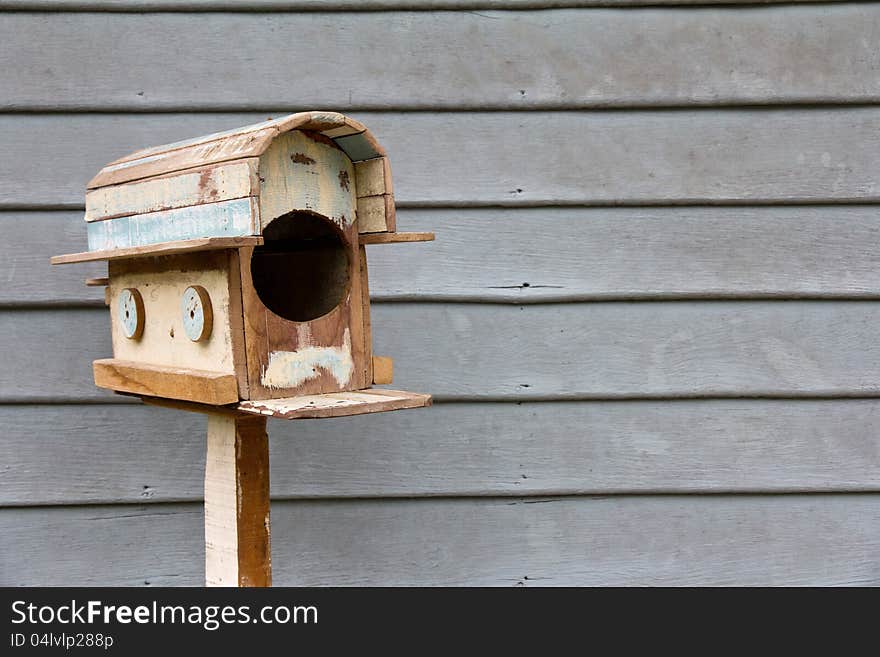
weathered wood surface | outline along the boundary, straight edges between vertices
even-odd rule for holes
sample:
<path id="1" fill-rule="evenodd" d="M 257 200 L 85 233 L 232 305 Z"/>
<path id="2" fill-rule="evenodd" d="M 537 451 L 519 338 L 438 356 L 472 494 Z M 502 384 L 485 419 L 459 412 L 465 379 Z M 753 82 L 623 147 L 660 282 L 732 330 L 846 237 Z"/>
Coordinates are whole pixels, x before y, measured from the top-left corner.
<path id="1" fill-rule="evenodd" d="M 518 303 L 612 299 L 701 298 L 880 297 L 880 254 L 874 247 L 880 225 L 876 205 L 845 206 L 620 208 L 407 209 L 400 213 L 401 230 L 439 232 L 439 239 L 431 244 L 400 247 L 372 247 L 369 252 L 370 282 L 373 300 L 457 300 Z M 83 286 L 82 277 L 105 275 L 101 265 L 71 269 L 44 266 L 51 254 L 84 249 L 84 226 L 80 212 L 16 212 L 0 212 L 0 225 L 8 239 L 0 243 L 0 305 L 81 303 L 102 304 L 100 291 Z"/>
<path id="2" fill-rule="evenodd" d="M 0 288 L 0 305 L 34 304 L 43 305 L 63 305 L 86 302 L 98 305 L 103 304 L 103 289 L 83 285 L 84 278 L 107 277 L 107 266 L 105 262 L 92 262 L 70 266 L 49 266 L 50 258 L 59 254 L 84 253 L 87 249 L 85 224 L 81 212 L 68 212 L 0 212 L 0 227 L 7 239 L 0 240 L 0 279 L 5 283 Z"/>
<path id="3" fill-rule="evenodd" d="M 263 238 L 255 236 L 240 236 L 238 237 L 207 237 L 178 240 L 135 246 L 57 255 L 50 258 L 50 263 L 54 265 L 88 263 L 100 261 L 128 260 L 135 257 L 144 256 L 164 256 L 185 254 L 203 251 L 210 251 L 214 252 L 225 249 L 235 249 L 248 246 L 256 246 L 262 244 Z"/>
<path id="4" fill-rule="evenodd" d="M 435 237 L 435 233 L 431 232 L 395 232 L 391 233 L 375 233 L 363 235 L 360 239 L 360 244 L 385 244 L 404 243 L 427 242 L 434 241 Z"/>
<path id="5" fill-rule="evenodd" d="M 880 491 L 880 451 L 876 438 L 880 425 L 880 400 L 693 400 L 674 402 L 659 401 L 438 404 L 430 409 L 319 421 L 269 422 L 273 498 L 471 496 L 533 496 L 561 494 Z M 204 416 L 175 410 L 119 405 L 46 406 L 0 406 L 0 426 L 4 426 L 0 506 L 14 506 L 193 501 L 202 499 Z M 46 427 L 36 437 L 34 427 Z"/>
<path id="6" fill-rule="evenodd" d="M 89 249 L 93 251 L 109 251 L 117 249 L 129 249 L 162 243 L 214 238 L 231 238 L 258 235 L 259 216 L 254 198 L 238 198 L 236 199 L 202 204 L 88 223 L 86 227 Z"/>
<path id="7" fill-rule="evenodd" d="M 239 397 L 235 374 L 228 373 L 188 369 L 171 366 L 162 366 L 132 361 L 109 358 L 94 361 L 93 365 L 95 385 L 104 389 L 133 394 L 184 400 L 207 404 L 219 405 L 237 402 Z"/>
<path id="8" fill-rule="evenodd" d="M 263 417 L 271 417 L 288 420 L 325 418 L 351 416 L 399 410 L 421 408 L 431 405 L 431 397 L 425 394 L 383 389 L 368 389 L 352 391 L 252 401 L 244 401 L 236 407 L 239 411 Z"/>
<path id="9" fill-rule="evenodd" d="M 880 396 L 880 355 L 875 328 L 880 322 L 880 305 L 865 301 L 757 302 L 551 304 L 531 306 L 460 304 L 378 304 L 373 310 L 374 351 L 395 355 L 395 388 L 431 393 L 437 401 L 460 400 L 607 399 L 642 397 L 741 396 Z M 110 356 L 108 313 L 97 308 L 59 312 L 51 310 L 0 311 L 0 332 L 5 338 L 2 354 L 5 366 L 0 372 L 0 402 L 106 400 L 108 396 L 91 385 L 91 359 Z"/>
<path id="10" fill-rule="evenodd" d="M 134 149 L 252 123 L 296 109 L 326 104 L 358 112 L 391 153 L 402 231 L 437 231 L 436 244 L 369 248 L 375 298 L 445 303 L 378 304 L 374 309 L 376 349 L 396 359 L 396 385 L 454 400 L 427 411 L 271 424 L 276 584 L 875 584 L 880 538 L 879 399 L 667 399 L 671 396 L 880 396 L 875 304 L 841 298 L 880 298 L 875 205 L 880 196 L 876 163 L 880 137 L 878 28 L 877 3 L 790 3 L 777 7 L 632 8 L 644 4 L 717 4 L 710 0 L 219 0 L 199 4 L 189 0 L 0 0 L 1 9 L 229 10 L 243 13 L 157 14 L 3 14 L 0 50 L 13 65 L 0 75 L 0 109 L 50 113 L 0 115 L 0 207 L 70 210 L 0 212 L 7 238 L 0 246 L 0 363 L 0 508 L 0 525 L 0 584 L 202 584 L 203 417 L 147 407 L 93 388 L 90 360 L 110 355 L 106 310 L 14 310 L 16 304 L 100 303 L 100 291 L 82 286 L 82 278 L 105 276 L 103 264 L 49 269 L 48 255 L 84 250 L 83 188 L 101 165 Z M 182 63 L 156 45 L 155 34 L 183 33 L 196 56 Z M 439 9 L 478 13 L 244 13 L 251 10 Z M 654 400 L 536 402 L 541 399 L 633 396 L 657 396 Z M 661 303 L 576 303 L 519 307 L 512 303 L 663 299 Z M 488 11 L 598 5 L 619 7 L 584 11 Z M 485 43 L 499 44 L 509 63 L 485 55 Z M 292 40 L 304 25 L 321 39 Z M 95 43 L 102 43 L 102 67 L 94 68 Z M 283 65 L 253 69 L 261 57 Z M 693 301 L 735 296 L 740 302 Z M 62 406 L 64 399 L 102 403 Z M 230 56 L 217 68 L 217 47 Z"/>
<path id="11" fill-rule="evenodd" d="M 241 316 L 240 295 L 236 296 L 238 273 L 231 268 L 238 265 L 238 259 L 228 251 L 170 256 L 159 259 L 134 259 L 110 262 L 109 271 L 112 279 L 109 287 L 111 300 L 116 301 L 122 289 L 138 289 L 147 302 L 145 309 L 145 328 L 139 340 L 129 340 L 121 330 L 121 312 L 117 303 L 111 303 L 109 331 L 113 337 L 113 357 L 129 362 L 120 364 L 130 369 L 138 364 L 183 369 L 180 375 L 166 376 L 161 370 L 155 374 L 132 372 L 136 377 L 145 376 L 140 382 L 154 384 L 162 387 L 149 389 L 116 388 L 120 390 L 212 403 L 219 397 L 227 398 L 229 403 L 241 400 L 238 386 L 233 382 L 231 388 L 232 399 L 216 393 L 228 390 L 228 380 L 211 375 L 205 382 L 207 398 L 188 397 L 185 383 L 213 374 L 237 375 L 240 381 L 245 377 L 246 369 L 243 354 L 236 352 L 236 343 L 244 339 L 235 333 L 233 318 Z M 208 341 L 195 342 L 187 336 L 185 326 L 188 317 L 180 305 L 185 291 L 192 285 L 202 286 L 212 307 L 211 314 L 216 318 Z"/>
<path id="12" fill-rule="evenodd" d="M 372 383 L 380 385 L 393 383 L 393 359 L 390 357 L 373 355 L 372 360 Z"/>
<path id="13" fill-rule="evenodd" d="M 259 186 L 256 157 L 243 160 L 212 165 L 140 181 L 94 189 L 86 192 L 86 222 L 160 211 L 259 195 Z"/>
<path id="14" fill-rule="evenodd" d="M 325 11 L 367 10 L 384 10 L 499 9 L 589 8 L 594 7 L 628 7 L 662 5 L 718 5 L 837 2 L 842 0 L 207 0 L 0 0 L 0 10 L 10 9 L 36 11 L 100 11 L 104 10 L 116 12 L 173 11 L 201 12 L 220 11 L 320 10 Z"/>
<path id="15" fill-rule="evenodd" d="M 357 117 L 371 127 L 391 155 L 397 201 L 406 205 L 539 205 L 800 202 L 880 201 L 880 175 L 875 164 L 880 147 L 880 107 L 835 108 L 753 109 L 523 113 L 501 112 L 395 113 L 357 113 Z M 107 160 L 144 146 L 235 127 L 265 119 L 265 114 L 37 115 L 0 115 L 0 207 L 81 207 L 85 183 Z"/>
<path id="16" fill-rule="evenodd" d="M 880 545 L 880 494 L 852 495 L 692 496 L 630 496 L 587 498 L 388 500 L 275 502 L 272 507 L 273 580 L 276 585 L 751 585 L 879 585 L 876 558 Z M 193 504 L 133 506 L 11 509 L 0 510 L 0 583 L 7 585 L 197 585 L 202 581 L 201 506 Z"/>
<path id="17" fill-rule="evenodd" d="M 359 109 L 512 109 L 833 102 L 876 102 L 880 97 L 880 51 L 873 46 L 880 38 L 880 7 L 869 3 L 675 11 L 664 9 L 518 11 L 514 12 L 316 13 L 168 15 L 70 14 L 47 21 L 44 15 L 9 14 L 0 25 L 0 44 L 22 64 L 0 69 L 1 109 L 9 111 L 187 109 L 234 110 L 277 108 L 351 107 Z M 187 58 L 154 36 L 158 34 L 186 34 Z M 99 76 L 94 73 L 95 44 L 101 44 L 102 62 Z M 487 43 L 504 58 L 485 56 Z M 272 62 L 271 66 L 254 67 L 254 62 Z M 219 70 L 217 52 L 225 53 Z"/>
<path id="18" fill-rule="evenodd" d="M 265 418 L 220 416 L 212 415 L 207 419 L 207 452 L 204 478 L 205 574 L 205 586 L 226 587 L 266 587 L 272 584 L 270 532 L 269 450 Z"/>
<path id="19" fill-rule="evenodd" d="M 384 149 L 362 123 L 339 113 L 318 110 L 285 114 L 278 118 L 268 118 L 243 126 L 139 149 L 113 161 L 101 169 L 87 184 L 88 189 L 134 181 L 157 175 L 164 175 L 196 167 L 264 155 L 272 142 L 278 137 L 295 130 L 316 131 L 329 139 L 354 161 L 378 157 L 384 154 Z M 266 178 L 262 172 L 259 177 Z"/>
<path id="20" fill-rule="evenodd" d="M 260 193 L 259 200 L 260 226 L 264 232 L 272 221 L 293 211 L 314 211 L 330 219 L 344 232 L 355 219 L 354 165 L 345 152 L 328 140 L 319 142 L 313 133 L 295 130 L 277 136 L 259 158 Z"/>

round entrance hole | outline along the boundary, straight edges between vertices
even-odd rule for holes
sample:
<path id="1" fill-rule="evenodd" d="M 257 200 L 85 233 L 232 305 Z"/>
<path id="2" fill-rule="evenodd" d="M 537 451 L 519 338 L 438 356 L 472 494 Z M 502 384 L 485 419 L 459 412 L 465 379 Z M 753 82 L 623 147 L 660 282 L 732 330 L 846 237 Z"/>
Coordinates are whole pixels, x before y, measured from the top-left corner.
<path id="1" fill-rule="evenodd" d="M 350 263 L 345 241 L 337 226 L 321 215 L 301 212 L 293 212 L 272 221 L 263 232 L 264 244 L 254 249 L 251 261 L 251 271 L 254 288 L 263 304 L 275 314 L 285 319 L 300 322 L 311 321 L 329 313 L 341 303 L 348 292 L 350 280 Z"/>

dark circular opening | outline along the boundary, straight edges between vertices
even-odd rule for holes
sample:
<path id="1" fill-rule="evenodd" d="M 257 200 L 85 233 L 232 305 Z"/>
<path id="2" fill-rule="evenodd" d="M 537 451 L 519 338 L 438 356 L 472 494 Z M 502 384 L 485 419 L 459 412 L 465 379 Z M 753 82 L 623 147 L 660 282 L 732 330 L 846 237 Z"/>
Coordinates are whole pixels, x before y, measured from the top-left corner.
<path id="1" fill-rule="evenodd" d="M 301 322 L 313 320 L 330 312 L 341 303 L 348 291 L 350 279 L 350 265 L 348 251 L 340 231 L 332 222 L 320 215 L 302 212 L 293 212 L 272 221 L 263 232 L 264 244 L 254 249 L 251 261 L 251 271 L 254 288 L 263 304 L 276 315 L 289 320 Z"/>

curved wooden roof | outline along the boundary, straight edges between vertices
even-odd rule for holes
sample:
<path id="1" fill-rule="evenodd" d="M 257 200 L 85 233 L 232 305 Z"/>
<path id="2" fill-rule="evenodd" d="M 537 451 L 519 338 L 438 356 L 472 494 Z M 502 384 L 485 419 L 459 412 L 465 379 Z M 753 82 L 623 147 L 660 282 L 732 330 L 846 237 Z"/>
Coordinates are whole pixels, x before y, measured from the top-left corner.
<path id="1" fill-rule="evenodd" d="M 266 150 L 275 137 L 294 129 L 318 132 L 331 139 L 355 162 L 383 156 L 385 152 L 370 132 L 362 123 L 336 112 L 308 111 L 209 135 L 140 150 L 109 163 L 88 183 L 87 188 L 93 189 L 170 173 L 194 167 L 247 157 L 258 156 Z"/>
<path id="2" fill-rule="evenodd" d="M 269 148 L 274 139 L 293 130 L 317 132 L 334 143 L 354 163 L 361 163 L 355 177 L 362 188 L 355 201 L 362 244 L 374 244 L 433 240 L 433 233 L 397 233 L 390 172 L 384 150 L 363 124 L 336 112 L 309 111 L 209 135 L 140 150 L 109 163 L 89 182 L 86 197 L 86 216 L 90 251 L 51 258 L 54 264 L 137 257 L 190 251 L 240 247 L 261 242 L 260 206 L 256 205 L 261 197 L 251 188 L 234 187 L 224 198 L 196 199 L 186 194 L 170 199 L 167 186 L 147 187 L 173 179 L 184 192 L 195 184 L 200 190 L 211 181 L 211 170 L 241 168 L 236 179 L 246 185 L 256 185 L 255 159 Z M 124 203 L 120 199 L 130 186 L 126 183 L 133 183 Z"/>

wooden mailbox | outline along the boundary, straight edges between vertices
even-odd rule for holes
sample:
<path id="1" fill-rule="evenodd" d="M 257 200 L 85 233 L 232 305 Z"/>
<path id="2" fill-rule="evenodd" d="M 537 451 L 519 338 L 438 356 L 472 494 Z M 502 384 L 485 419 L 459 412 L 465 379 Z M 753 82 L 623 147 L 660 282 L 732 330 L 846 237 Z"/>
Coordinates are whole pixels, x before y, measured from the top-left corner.
<path id="1" fill-rule="evenodd" d="M 390 167 L 384 151 L 363 124 L 335 112 L 304 112 L 230 131 L 142 150 L 108 164 L 90 181 L 86 194 L 87 252 L 53 257 L 53 264 L 107 260 L 108 278 L 89 281 L 106 285 L 114 357 L 93 362 L 97 386 L 142 397 L 145 401 L 209 413 L 206 491 L 206 582 L 221 585 L 266 585 L 270 584 L 267 416 L 290 419 L 339 416 L 429 406 L 430 395 L 372 388 L 372 384 L 391 383 L 391 359 L 373 356 L 365 245 L 432 240 L 433 233 L 397 233 Z"/>

